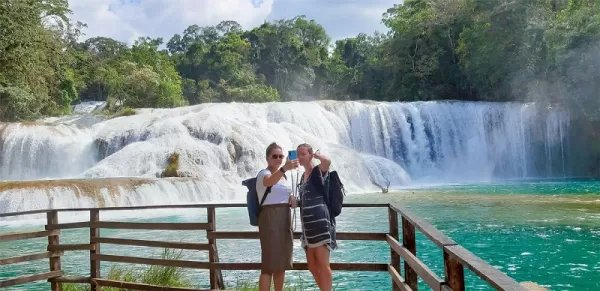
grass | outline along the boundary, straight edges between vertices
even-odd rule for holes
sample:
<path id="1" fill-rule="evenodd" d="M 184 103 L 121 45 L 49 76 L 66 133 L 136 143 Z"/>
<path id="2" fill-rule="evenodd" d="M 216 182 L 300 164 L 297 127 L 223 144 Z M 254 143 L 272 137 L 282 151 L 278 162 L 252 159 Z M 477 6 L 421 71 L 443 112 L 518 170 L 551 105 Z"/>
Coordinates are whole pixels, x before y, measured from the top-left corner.
<path id="1" fill-rule="evenodd" d="M 306 283 L 308 282 L 304 280 L 302 276 L 298 276 L 298 278 L 293 281 L 295 285 L 291 286 L 291 282 L 287 281 L 285 282 L 284 291 L 294 291 L 313 290 L 317 289 L 316 285 L 314 286 Z M 239 278 L 236 282 L 236 286 L 232 289 L 228 289 L 226 290 L 245 291 L 259 291 L 258 282 L 252 282 L 244 280 L 239 280 Z M 336 290 L 339 287 L 334 280 L 332 290 Z M 312 277 L 309 278 L 312 280 Z"/>
<path id="2" fill-rule="evenodd" d="M 184 277 L 183 268 L 167 266 L 153 266 L 141 271 L 137 271 L 132 268 L 128 268 L 120 266 L 112 266 L 107 276 L 107 279 L 112 280 L 129 282 L 172 287 L 182 287 L 193 288 L 192 284 Z M 182 257 L 182 252 L 169 249 L 164 249 L 160 259 L 167 260 L 180 260 Z M 63 291 L 85 291 L 90 290 L 90 286 L 79 284 L 63 284 Z M 115 291 L 128 290 L 122 288 L 104 287 L 103 286 L 102 291 Z"/>
<path id="3" fill-rule="evenodd" d="M 135 282 L 162 286 L 177 287 L 185 287 L 192 288 L 191 284 L 185 280 L 182 282 L 183 275 L 181 274 L 181 270 L 175 270 L 182 268 L 166 267 L 160 267 L 154 266 L 140 273 L 128 268 L 113 266 L 110 270 L 107 277 L 108 279 L 129 282 Z M 246 281 L 246 279 L 238 279 L 234 287 L 226 288 L 226 290 L 245 291 L 259 291 L 258 282 L 254 281 Z M 286 291 L 292 291 L 313 290 L 305 282 L 301 276 L 294 282 L 295 286 L 290 286 L 291 282 L 286 282 L 284 289 Z M 90 287 L 86 285 L 69 283 L 63 285 L 63 291 L 89 291 Z M 105 287 L 101 290 L 116 291 L 127 290 L 123 289 L 110 287 Z M 142 278 L 139 282 L 135 278 Z M 333 290 L 337 289 L 334 286 Z"/>
<path id="4" fill-rule="evenodd" d="M 110 280 L 147 284 L 161 286 L 194 288 L 191 282 L 186 279 L 183 268 L 166 266 L 152 266 L 143 270 L 136 270 L 130 267 L 128 268 L 123 266 L 113 265 L 109 271 L 106 278 Z M 238 279 L 234 287 L 226 290 L 247 291 L 258 291 L 258 277 L 256 281 L 250 281 L 246 279 Z M 294 279 L 294 286 L 288 281 L 284 290 L 289 291 L 298 291 L 312 289 L 300 275 L 297 279 Z M 84 284 L 65 283 L 62 287 L 62 291 L 89 291 L 91 286 Z M 167 260 L 180 260 L 182 257 L 182 252 L 169 249 L 164 249 L 160 259 Z M 128 289 L 109 287 L 103 287 L 102 291 L 119 291 Z M 334 290 L 337 289 L 334 282 Z"/>
<path id="5" fill-rule="evenodd" d="M 238 280 L 236 283 L 235 289 L 232 290 L 239 291 L 259 291 L 258 282 L 254 282 L 244 281 Z M 294 286 L 288 286 L 284 287 L 284 291 L 297 291 L 306 290 L 302 277 L 299 277 L 298 285 Z M 289 285 L 289 281 L 288 283 L 287 281 L 285 285 Z"/>
<path id="6" fill-rule="evenodd" d="M 134 115 L 137 113 L 136 110 L 130 107 L 124 107 L 117 110 L 117 111 L 111 114 L 110 113 L 110 118 L 114 118 L 124 116 L 129 116 Z"/>
<path id="7" fill-rule="evenodd" d="M 148 269 L 142 273 L 142 282 L 148 284 L 155 285 L 159 285 L 179 287 L 187 287 L 191 286 L 191 283 L 185 279 L 182 268 L 174 267 L 156 266 L 152 266 Z M 180 260 L 182 256 L 181 251 L 177 251 L 165 249 L 162 254 L 163 259 L 170 260 Z"/>
<path id="8" fill-rule="evenodd" d="M 161 174 L 161 177 L 178 177 L 179 163 L 179 153 L 174 153 L 169 156 L 168 161 L 167 167 L 165 169 Z"/>

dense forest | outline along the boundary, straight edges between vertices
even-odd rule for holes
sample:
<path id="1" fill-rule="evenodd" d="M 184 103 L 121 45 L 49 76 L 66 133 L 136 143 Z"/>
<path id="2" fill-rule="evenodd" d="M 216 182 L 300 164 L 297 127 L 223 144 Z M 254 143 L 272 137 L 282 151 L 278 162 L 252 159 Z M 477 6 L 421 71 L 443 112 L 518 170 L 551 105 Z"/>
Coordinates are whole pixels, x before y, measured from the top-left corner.
<path id="1" fill-rule="evenodd" d="M 304 16 L 268 22 L 246 31 L 235 21 L 224 21 L 214 26 L 191 26 L 167 40 L 149 37 L 140 38 L 131 45 L 105 37 L 95 37 L 84 40 L 85 24 L 71 22 L 67 0 L 5 0 L 0 3 L 0 120 L 13 121 L 69 113 L 71 105 L 83 100 L 107 100 L 111 111 L 129 107 L 171 107 L 208 102 L 252 102 L 330 99 L 345 100 L 366 99 L 392 101 L 436 100 L 535 101 L 569 108 L 588 121 L 598 122 L 600 114 L 600 0 L 543 0 L 521 1 L 446 0 L 406 0 L 388 10 L 381 18 L 390 32 L 371 35 L 361 34 L 351 38 L 332 41 L 322 26 Z"/>

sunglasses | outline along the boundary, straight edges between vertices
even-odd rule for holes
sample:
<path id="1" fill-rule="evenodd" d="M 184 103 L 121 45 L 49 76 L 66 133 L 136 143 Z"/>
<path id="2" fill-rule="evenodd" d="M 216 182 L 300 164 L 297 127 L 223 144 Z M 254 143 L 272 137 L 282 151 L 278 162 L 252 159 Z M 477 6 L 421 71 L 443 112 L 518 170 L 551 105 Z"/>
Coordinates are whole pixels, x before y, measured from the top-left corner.
<path id="1" fill-rule="evenodd" d="M 282 159 L 286 156 L 279 154 L 281 155 L 274 154 L 270 157 L 273 159 Z"/>

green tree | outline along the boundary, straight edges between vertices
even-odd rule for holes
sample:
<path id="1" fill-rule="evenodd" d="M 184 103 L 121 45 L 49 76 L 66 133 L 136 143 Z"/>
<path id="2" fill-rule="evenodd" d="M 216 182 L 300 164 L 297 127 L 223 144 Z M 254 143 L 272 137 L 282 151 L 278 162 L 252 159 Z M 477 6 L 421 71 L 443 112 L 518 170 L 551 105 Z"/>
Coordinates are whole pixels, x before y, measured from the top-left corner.
<path id="1" fill-rule="evenodd" d="M 458 36 L 469 21 L 468 16 L 464 12 L 469 7 L 461 1 L 407 0 L 402 4 L 388 10 L 384 17 L 384 22 L 391 30 L 391 37 L 382 43 L 381 65 L 390 78 L 384 81 L 383 96 L 385 100 L 425 100 L 450 98 L 455 99 L 470 98 L 469 89 L 465 84 L 463 75 L 460 69 L 455 49 Z M 452 16 L 443 17 L 445 12 Z M 453 5 L 442 10 L 447 5 Z"/>
<path id="2" fill-rule="evenodd" d="M 319 77 L 324 77 L 328 58 L 327 50 L 330 40 L 323 28 L 313 20 L 308 20 L 302 16 L 287 20 L 280 20 L 273 23 L 266 23 L 246 33 L 247 38 L 251 44 L 252 50 L 252 62 L 256 67 L 257 74 L 265 77 L 267 83 L 276 88 L 285 100 L 293 100 L 302 99 L 306 96 L 319 96 L 323 89 L 314 82 Z"/>
<path id="3" fill-rule="evenodd" d="M 183 34 L 173 36 L 167 45 L 172 59 L 176 64 L 178 71 L 184 79 L 183 93 L 186 99 L 192 104 L 203 102 L 229 102 L 233 101 L 242 102 L 274 101 L 279 100 L 279 94 L 268 86 L 256 74 L 251 59 L 251 44 L 244 36 L 240 25 L 232 21 L 224 21 L 216 26 L 202 27 L 193 25 L 184 30 Z"/>
<path id="4" fill-rule="evenodd" d="M 0 109 L 0 116 L 14 120 L 33 117 L 45 114 L 50 114 L 62 111 L 67 100 L 76 96 L 71 96 L 69 90 L 61 90 L 61 86 L 68 89 L 66 69 L 65 56 L 65 44 L 59 31 L 48 23 L 63 22 L 68 22 L 67 16 L 69 12 L 66 0 L 47 0 L 43 1 L 27 0 L 13 0 L 0 2 L 0 69 L 0 88 L 3 92 L 2 105 Z M 26 110 L 20 110 L 18 114 L 7 112 L 11 108 L 22 108 L 23 104 L 31 102 L 30 108 Z M 16 104 L 7 104 L 12 102 Z"/>
<path id="5" fill-rule="evenodd" d="M 536 7 L 535 2 L 516 1 L 507 3 L 485 2 L 477 2 L 473 4 L 471 13 L 474 20 L 473 24 L 463 30 L 460 36 L 457 49 L 460 56 L 462 68 L 472 86 L 477 90 L 480 99 L 498 101 L 514 100 L 515 93 L 512 81 L 518 78 L 526 78 L 521 81 L 527 82 L 528 77 L 517 74 L 535 75 L 537 66 L 534 60 L 539 56 L 539 52 L 527 50 L 524 48 L 535 49 L 543 46 L 542 39 L 543 31 L 536 36 L 529 33 L 528 28 L 531 16 Z"/>
<path id="6" fill-rule="evenodd" d="M 542 92 L 548 92 L 550 102 L 561 103 L 574 110 L 576 114 L 592 121 L 600 121 L 600 99 L 597 95 L 600 90 L 600 47 L 600 2 L 588 0 L 573 0 L 563 5 L 554 6 L 555 12 L 544 37 L 549 40 L 547 44 L 548 56 L 548 62 L 543 80 L 549 80 L 542 85 L 552 87 Z"/>
<path id="7" fill-rule="evenodd" d="M 385 37 L 380 35 L 368 36 L 365 34 L 360 34 L 356 37 L 336 41 L 334 50 L 328 65 L 328 79 L 330 83 L 330 90 L 329 94 L 339 99 L 353 99 L 366 98 L 378 100 L 383 99 L 381 95 L 381 81 L 389 79 L 383 72 L 382 56 L 382 43 Z"/>
<path id="8" fill-rule="evenodd" d="M 134 44 L 131 49 L 131 58 L 136 64 L 149 67 L 155 73 L 159 76 L 158 89 L 159 92 L 157 96 L 145 99 L 150 102 L 142 105 L 144 106 L 151 107 L 172 107 L 185 105 L 186 102 L 182 94 L 181 78 L 166 51 L 157 49 L 162 43 L 162 39 L 140 38 Z M 149 77 L 146 71 L 144 75 Z"/>
<path id="9" fill-rule="evenodd" d="M 126 60 L 129 53 L 129 49 L 125 43 L 117 41 L 113 39 L 104 37 L 94 37 L 76 45 L 73 53 L 75 60 L 73 64 L 76 74 L 83 82 L 76 87 L 82 100 L 107 100 L 109 96 L 109 89 L 114 88 L 119 81 L 107 78 L 118 78 L 117 67 Z"/>

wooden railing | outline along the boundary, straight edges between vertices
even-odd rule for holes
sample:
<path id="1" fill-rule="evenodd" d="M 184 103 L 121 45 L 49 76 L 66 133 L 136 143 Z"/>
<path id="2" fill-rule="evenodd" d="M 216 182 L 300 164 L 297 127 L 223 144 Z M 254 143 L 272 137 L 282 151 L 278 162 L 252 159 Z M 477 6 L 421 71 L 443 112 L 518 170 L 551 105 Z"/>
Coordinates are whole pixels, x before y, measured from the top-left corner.
<path id="1" fill-rule="evenodd" d="M 91 290 L 95 291 L 103 287 L 116 287 L 140 290 L 201 290 L 195 289 L 156 286 L 118 281 L 102 278 L 101 269 L 101 262 L 111 262 L 156 265 L 208 270 L 211 290 L 224 288 L 221 270 L 260 270 L 260 263 L 220 263 L 216 241 L 224 239 L 258 239 L 258 231 L 217 231 L 216 208 L 246 207 L 246 204 L 198 204 L 196 205 L 171 205 L 132 207 L 87 208 L 29 211 L 25 212 L 0 214 L 0 218 L 45 213 L 48 219 L 44 231 L 10 234 L 0 234 L 0 242 L 22 240 L 44 237 L 48 238 L 47 250 L 39 253 L 0 259 L 0 265 L 6 265 L 49 258 L 49 269 L 39 274 L 24 276 L 0 282 L 0 287 L 5 287 L 43 280 L 49 280 L 52 290 L 61 290 L 62 283 L 79 283 L 90 284 Z M 393 290 L 417 290 L 419 276 L 433 290 L 465 290 L 464 267 L 468 268 L 493 287 L 500 290 L 525 290 L 517 282 L 456 243 L 427 222 L 412 214 L 406 209 L 387 204 L 347 204 L 343 207 L 380 208 L 387 208 L 389 219 L 389 232 L 337 232 L 337 240 L 353 240 L 386 241 L 390 248 L 391 258 L 390 262 L 380 263 L 331 263 L 332 270 L 357 271 L 379 271 L 388 272 L 392 279 Z M 100 212 L 123 210 L 162 209 L 180 209 L 193 208 L 206 209 L 207 217 L 206 222 L 192 223 L 144 223 L 104 221 L 100 219 Z M 171 260 L 101 254 L 102 244 L 208 251 L 208 261 Z M 206 230 L 207 243 L 174 242 L 118 238 L 101 236 L 99 229 L 188 230 Z M 443 251 L 444 267 L 444 278 L 440 277 L 417 257 L 415 230 L 421 232 Z M 61 269 L 61 258 L 64 252 L 89 249 L 90 276 L 66 276 Z M 90 232 L 89 243 L 79 244 L 60 244 L 60 234 L 63 229 L 88 228 Z M 89 221 L 69 223 L 58 223 L 58 212 L 89 211 Z M 293 263 L 293 270 L 307 270 L 307 263 Z M 296 232 L 293 237 L 298 238 L 301 234 Z M 401 229 L 402 242 L 398 241 Z M 401 220 L 401 228 L 399 226 L 399 216 Z"/>

